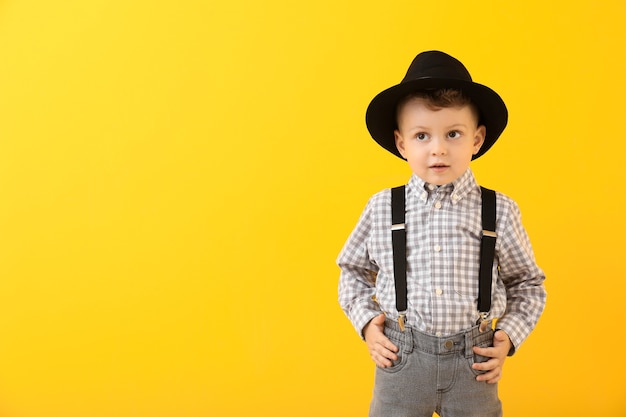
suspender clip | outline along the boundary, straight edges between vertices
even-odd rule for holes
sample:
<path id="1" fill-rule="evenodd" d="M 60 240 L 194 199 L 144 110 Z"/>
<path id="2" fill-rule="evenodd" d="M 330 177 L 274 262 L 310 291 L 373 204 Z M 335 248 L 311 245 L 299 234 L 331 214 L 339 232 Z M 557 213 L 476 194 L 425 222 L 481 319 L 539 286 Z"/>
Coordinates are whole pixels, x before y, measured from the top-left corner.
<path id="1" fill-rule="evenodd" d="M 404 332 L 405 328 L 406 316 L 406 311 L 402 311 L 404 312 L 399 312 L 398 321 L 399 326 L 401 331 Z"/>
<path id="2" fill-rule="evenodd" d="M 479 332 L 482 333 L 488 330 L 491 326 L 493 321 L 488 319 L 489 313 L 490 312 L 479 312 L 479 317 L 476 323 L 479 327 Z"/>

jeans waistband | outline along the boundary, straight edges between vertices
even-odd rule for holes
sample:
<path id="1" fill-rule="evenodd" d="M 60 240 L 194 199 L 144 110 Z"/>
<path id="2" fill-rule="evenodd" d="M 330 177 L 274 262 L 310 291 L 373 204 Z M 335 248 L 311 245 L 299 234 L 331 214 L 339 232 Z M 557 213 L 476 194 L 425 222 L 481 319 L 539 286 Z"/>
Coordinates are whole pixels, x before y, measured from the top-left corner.
<path id="1" fill-rule="evenodd" d="M 493 340 L 493 330 L 490 328 L 482 332 L 476 326 L 456 334 L 440 337 L 421 332 L 408 326 L 402 331 L 396 320 L 386 319 L 385 324 L 385 333 L 389 338 L 405 342 L 405 346 L 410 351 L 414 349 L 424 352 L 436 355 L 444 355 L 459 352 L 469 358 L 473 355 L 472 347 L 479 345 L 491 344 Z"/>

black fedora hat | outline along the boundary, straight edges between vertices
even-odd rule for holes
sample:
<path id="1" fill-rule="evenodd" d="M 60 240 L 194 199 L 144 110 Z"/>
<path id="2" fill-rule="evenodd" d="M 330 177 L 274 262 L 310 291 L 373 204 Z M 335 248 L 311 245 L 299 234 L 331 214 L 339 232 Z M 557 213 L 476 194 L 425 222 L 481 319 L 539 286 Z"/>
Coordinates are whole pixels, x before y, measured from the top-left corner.
<path id="1" fill-rule="evenodd" d="M 460 90 L 475 104 L 479 112 L 479 125 L 486 126 L 486 135 L 484 143 L 479 151 L 472 159 L 476 159 L 485 153 L 496 141 L 506 126 L 508 118 L 508 112 L 505 104 L 499 95 L 489 87 L 473 82 L 469 73 L 465 67 L 460 61 L 449 55 L 439 51 L 428 51 L 418 54 L 412 62 L 403 80 L 398 84 L 381 92 L 372 100 L 367 109 L 366 116 L 367 127 L 374 140 L 384 148 L 398 157 L 402 158 L 395 145 L 394 131 L 397 127 L 396 116 L 396 109 L 398 102 L 412 92 L 435 89 L 448 88 Z"/>

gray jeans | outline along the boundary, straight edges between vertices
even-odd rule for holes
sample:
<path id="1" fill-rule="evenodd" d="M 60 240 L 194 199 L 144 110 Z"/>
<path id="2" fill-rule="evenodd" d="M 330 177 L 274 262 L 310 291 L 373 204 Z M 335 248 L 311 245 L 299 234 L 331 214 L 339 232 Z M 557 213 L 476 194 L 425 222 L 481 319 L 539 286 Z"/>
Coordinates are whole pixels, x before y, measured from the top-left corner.
<path id="1" fill-rule="evenodd" d="M 487 358 L 473 354 L 472 346 L 488 347 L 493 344 L 493 331 L 479 332 L 477 327 L 456 335 L 444 337 L 437 337 L 419 332 L 407 327 L 403 333 L 395 321 L 386 320 L 385 334 L 399 349 L 397 361 L 389 368 L 376 368 L 374 392 L 369 417 L 431 417 L 434 411 L 442 417 L 502 417 L 502 409 L 497 390 L 497 384 L 490 384 L 474 380 L 479 373 L 471 368 L 472 363 L 486 361 Z"/>

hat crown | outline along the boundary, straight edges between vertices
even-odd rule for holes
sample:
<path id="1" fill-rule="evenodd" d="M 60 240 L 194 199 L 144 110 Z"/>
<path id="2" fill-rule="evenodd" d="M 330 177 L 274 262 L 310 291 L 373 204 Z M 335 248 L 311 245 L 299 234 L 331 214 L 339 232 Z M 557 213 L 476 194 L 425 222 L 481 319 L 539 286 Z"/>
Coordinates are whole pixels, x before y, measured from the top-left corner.
<path id="1" fill-rule="evenodd" d="M 457 59 L 445 53 L 438 51 L 426 51 L 417 55 L 412 62 L 402 82 L 403 83 L 409 81 L 428 78 L 461 80 L 471 82 L 472 78 L 465 66 Z"/>

